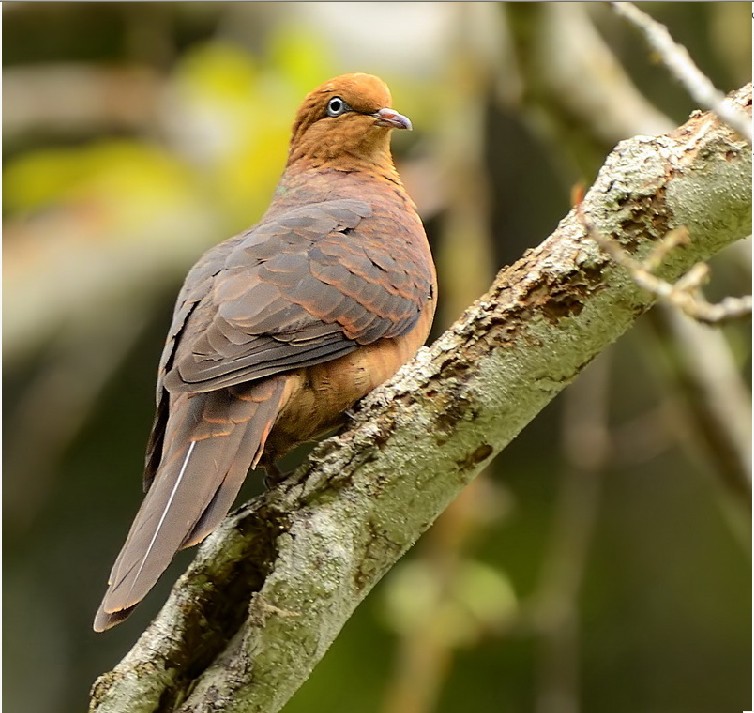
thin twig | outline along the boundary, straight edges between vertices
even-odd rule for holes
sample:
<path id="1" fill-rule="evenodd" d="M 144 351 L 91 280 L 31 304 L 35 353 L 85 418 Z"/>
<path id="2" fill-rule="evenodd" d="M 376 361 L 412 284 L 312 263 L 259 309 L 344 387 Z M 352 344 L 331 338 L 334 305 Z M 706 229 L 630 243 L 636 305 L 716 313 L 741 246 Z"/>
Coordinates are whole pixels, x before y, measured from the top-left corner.
<path id="1" fill-rule="evenodd" d="M 612 258 L 614 262 L 627 270 L 636 284 L 661 300 L 679 309 L 688 316 L 704 324 L 713 325 L 726 321 L 752 315 L 752 296 L 728 297 L 714 304 L 707 301 L 701 292 L 701 287 L 709 280 L 709 267 L 704 263 L 698 263 L 694 265 L 674 283 L 669 283 L 654 274 L 668 254 L 677 247 L 688 243 L 688 230 L 683 226 L 670 231 L 654 248 L 641 263 L 629 255 L 618 242 L 600 234 L 586 216 L 577 197 L 575 203 L 577 216 L 589 238 L 597 242 L 601 249 Z"/>
<path id="2" fill-rule="evenodd" d="M 641 30 L 647 42 L 658 55 L 664 65 L 685 88 L 691 97 L 703 107 L 712 111 L 732 128 L 752 143 L 752 129 L 751 120 L 728 101 L 723 93 L 715 87 L 709 79 L 694 63 L 685 47 L 674 41 L 667 28 L 629 2 L 611 2 L 612 7 L 618 14 Z"/>

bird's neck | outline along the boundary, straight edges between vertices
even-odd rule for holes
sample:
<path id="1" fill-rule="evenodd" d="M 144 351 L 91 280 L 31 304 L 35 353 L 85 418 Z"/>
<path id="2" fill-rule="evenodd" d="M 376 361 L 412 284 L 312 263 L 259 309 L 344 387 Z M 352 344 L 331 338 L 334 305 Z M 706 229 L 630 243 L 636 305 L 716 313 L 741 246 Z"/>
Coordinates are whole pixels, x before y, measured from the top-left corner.
<path id="1" fill-rule="evenodd" d="M 280 180 L 267 215 L 309 203 L 343 198 L 368 199 L 374 195 L 391 196 L 414 210 L 414 205 L 401 183 L 398 173 L 391 160 L 378 164 L 371 162 L 367 165 L 355 159 L 351 161 L 326 164 L 322 162 L 301 160 L 288 165 Z"/>

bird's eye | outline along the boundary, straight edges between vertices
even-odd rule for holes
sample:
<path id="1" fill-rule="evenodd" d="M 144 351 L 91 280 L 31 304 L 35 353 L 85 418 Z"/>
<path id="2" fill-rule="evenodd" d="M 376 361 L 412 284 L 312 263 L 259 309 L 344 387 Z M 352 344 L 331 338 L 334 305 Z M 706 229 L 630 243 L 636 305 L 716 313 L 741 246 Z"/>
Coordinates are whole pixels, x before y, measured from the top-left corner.
<path id="1" fill-rule="evenodd" d="M 338 117 L 350 109 L 350 106 L 339 97 L 336 96 L 330 99 L 326 108 L 326 114 L 330 117 Z"/>

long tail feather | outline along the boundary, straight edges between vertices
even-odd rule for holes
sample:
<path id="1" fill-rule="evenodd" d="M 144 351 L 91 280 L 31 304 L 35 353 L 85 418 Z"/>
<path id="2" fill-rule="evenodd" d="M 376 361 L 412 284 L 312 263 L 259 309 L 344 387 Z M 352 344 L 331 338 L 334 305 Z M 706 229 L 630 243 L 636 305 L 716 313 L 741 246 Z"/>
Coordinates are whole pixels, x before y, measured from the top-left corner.
<path id="1" fill-rule="evenodd" d="M 258 383 L 207 393 L 192 394 L 182 393 L 173 396 L 160 465 L 111 572 L 108 589 L 97 613 L 94 625 L 95 631 L 102 631 L 123 620 L 151 589 L 179 549 L 200 542 L 216 527 L 231 507 L 251 465 L 256 465 L 261 457 L 266 439 L 279 412 L 286 378 L 280 377 Z"/>

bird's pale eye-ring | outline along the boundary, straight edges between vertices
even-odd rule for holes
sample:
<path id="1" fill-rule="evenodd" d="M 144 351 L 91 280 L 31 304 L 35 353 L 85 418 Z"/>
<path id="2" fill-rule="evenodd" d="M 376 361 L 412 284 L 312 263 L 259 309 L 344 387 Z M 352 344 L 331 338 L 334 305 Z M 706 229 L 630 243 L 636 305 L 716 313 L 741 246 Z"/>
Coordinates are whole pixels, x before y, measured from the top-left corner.
<path id="1" fill-rule="evenodd" d="M 327 104 L 326 111 L 327 116 L 334 118 L 339 116 L 352 108 L 349 105 L 339 97 L 336 96 L 330 99 Z"/>

